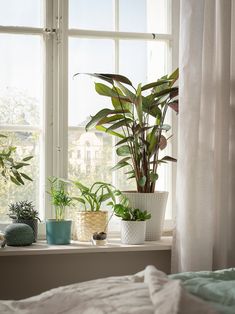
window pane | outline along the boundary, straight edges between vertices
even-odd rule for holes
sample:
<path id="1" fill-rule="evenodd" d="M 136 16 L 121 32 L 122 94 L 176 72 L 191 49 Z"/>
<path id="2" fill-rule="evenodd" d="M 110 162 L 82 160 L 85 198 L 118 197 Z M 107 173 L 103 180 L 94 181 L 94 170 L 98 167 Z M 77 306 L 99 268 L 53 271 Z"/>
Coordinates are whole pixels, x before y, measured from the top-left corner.
<path id="1" fill-rule="evenodd" d="M 43 99 L 43 69 L 41 40 L 40 36 L 15 35 L 1 34 L 0 37 L 0 106 L 0 120 L 1 124 L 38 125 L 40 124 L 40 111 L 42 107 Z"/>
<path id="2" fill-rule="evenodd" d="M 19 26 L 38 27 L 42 27 L 42 8 L 43 0 L 0 0 L 0 25 L 5 26 Z"/>
<path id="3" fill-rule="evenodd" d="M 119 54 L 120 52 L 119 69 L 120 74 L 127 76 L 131 79 L 134 84 L 150 82 L 168 73 L 167 54 L 168 51 L 166 42 L 144 41 L 128 40 L 121 40 Z"/>
<path id="4" fill-rule="evenodd" d="M 37 209 L 39 209 L 39 149 L 39 134 L 36 132 L 33 133 L 29 132 L 23 132 L 5 133 L 1 132 L 1 134 L 4 134 L 8 136 L 7 140 L 4 140 L 4 145 L 7 144 L 18 147 L 17 148 L 15 156 L 15 160 L 19 160 L 27 156 L 33 155 L 35 157 L 29 161 L 30 166 L 23 168 L 23 172 L 30 176 L 33 180 L 33 182 L 25 180 L 25 186 L 16 186 L 15 184 L 8 182 L 4 182 L 4 178 L 0 177 L 0 220 L 8 220 L 9 222 L 9 217 L 7 215 L 8 209 L 8 205 L 12 202 L 23 200 L 27 200 L 31 201 L 35 204 Z"/>
<path id="5" fill-rule="evenodd" d="M 80 75 L 73 79 L 73 75 L 78 72 L 81 73 L 92 73 L 103 72 L 109 73 L 114 72 L 114 42 L 110 40 L 80 39 L 74 38 L 69 39 L 69 126 L 85 126 L 85 123 L 89 116 L 95 113 L 100 109 L 107 105 L 110 106 L 110 102 L 104 97 L 100 97 L 95 90 L 93 80 L 89 77 L 84 75 Z"/>
<path id="6" fill-rule="evenodd" d="M 69 0 L 69 28 L 89 29 L 98 30 L 114 30 L 114 13 L 113 15 L 114 1 L 112 0 Z"/>
<path id="7" fill-rule="evenodd" d="M 137 32 L 160 33 L 168 33 L 170 30 L 169 24 L 170 16 L 169 18 L 170 10 L 169 11 L 170 4 L 170 0 L 119 0 L 120 5 L 119 14 L 119 30 L 127 32 Z"/>
<path id="8" fill-rule="evenodd" d="M 112 138 L 106 134 L 102 132 L 94 131 L 88 132 L 84 132 L 84 127 L 79 127 L 78 129 L 69 131 L 69 177 L 72 179 L 77 179 L 84 183 L 89 185 L 97 181 L 112 182 L 112 174 L 111 170 L 112 164 Z"/>

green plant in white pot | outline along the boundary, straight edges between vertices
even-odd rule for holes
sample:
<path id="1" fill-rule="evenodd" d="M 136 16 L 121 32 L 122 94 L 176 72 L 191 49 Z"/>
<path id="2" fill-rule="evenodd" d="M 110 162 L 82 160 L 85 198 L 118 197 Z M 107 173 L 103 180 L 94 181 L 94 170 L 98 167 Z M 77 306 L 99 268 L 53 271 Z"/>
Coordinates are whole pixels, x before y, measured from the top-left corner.
<path id="1" fill-rule="evenodd" d="M 97 130 L 105 132 L 117 138 L 116 149 L 117 156 L 121 158 L 114 168 L 116 170 L 127 166 L 127 178 L 136 180 L 137 191 L 133 191 L 125 192 L 133 208 L 139 208 L 144 211 L 146 210 L 151 213 L 152 218 L 147 225 L 146 240 L 158 240 L 161 235 L 168 192 L 155 191 L 159 165 L 172 161 L 177 161 L 173 157 L 166 155 L 161 156 L 161 152 L 166 148 L 167 142 L 171 135 L 167 135 L 171 127 L 165 123 L 165 116 L 169 107 L 178 113 L 178 87 L 174 87 L 174 84 L 178 78 L 178 69 L 169 76 L 165 76 L 154 82 L 144 85 L 140 84 L 135 88 L 131 81 L 125 76 L 114 74 L 88 74 L 94 77 L 103 80 L 106 84 L 95 82 L 95 88 L 97 93 L 110 98 L 112 104 L 112 108 L 104 108 L 92 117 L 86 126 L 86 130 L 95 127 Z"/>
<path id="2" fill-rule="evenodd" d="M 121 192 L 119 191 L 111 184 L 103 182 L 95 182 L 89 187 L 86 186 L 79 181 L 74 181 L 73 183 L 78 192 L 78 195 L 73 197 L 73 199 L 79 202 L 81 206 L 78 212 L 77 237 L 79 241 L 89 241 L 93 238 L 95 240 L 105 240 L 107 236 L 108 220 L 108 211 L 104 209 L 107 206 L 113 206 L 121 196 Z"/>
<path id="3" fill-rule="evenodd" d="M 146 211 L 141 211 L 140 209 L 128 207 L 121 204 L 118 204 L 114 206 L 114 214 L 118 217 L 122 219 L 121 224 L 121 242 L 124 244 L 140 244 L 144 243 L 145 239 L 146 227 L 146 221 L 150 219 L 151 218 L 151 214 Z"/>
<path id="4" fill-rule="evenodd" d="M 46 235 L 48 244 L 69 244 L 71 239 L 71 230 L 72 220 L 66 220 L 65 217 L 66 211 L 66 207 L 71 206 L 72 204 L 72 199 L 69 195 L 66 188 L 66 184 L 63 180 L 56 177 L 48 178 L 50 186 L 50 190 L 48 192 L 50 195 L 52 204 L 55 209 L 55 219 L 47 219 L 46 224 Z"/>

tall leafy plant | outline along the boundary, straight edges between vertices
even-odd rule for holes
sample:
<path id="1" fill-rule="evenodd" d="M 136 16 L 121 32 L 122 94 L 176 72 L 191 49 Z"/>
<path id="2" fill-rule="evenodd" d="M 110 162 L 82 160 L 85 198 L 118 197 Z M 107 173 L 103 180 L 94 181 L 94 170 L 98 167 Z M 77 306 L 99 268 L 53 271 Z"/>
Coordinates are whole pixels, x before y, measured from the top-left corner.
<path id="1" fill-rule="evenodd" d="M 56 177 L 49 177 L 48 179 L 50 187 L 50 189 L 48 192 L 50 195 L 52 204 L 55 208 L 55 212 L 56 220 L 60 221 L 65 219 L 65 213 L 66 207 L 72 205 L 72 199 L 67 191 L 66 186 L 66 182 L 63 180 Z"/>
<path id="2" fill-rule="evenodd" d="M 90 120 L 86 126 L 86 131 L 94 127 L 98 130 L 105 132 L 118 138 L 116 146 L 116 153 L 121 158 L 114 168 L 115 170 L 124 167 L 131 167 L 126 173 L 129 179 L 135 178 L 138 192 L 153 193 L 158 177 L 157 173 L 159 164 L 171 161 L 176 161 L 176 159 L 170 156 L 160 157 L 159 151 L 166 148 L 168 139 L 172 136 L 167 137 L 166 133 L 170 130 L 171 126 L 165 123 L 166 114 L 169 107 L 178 113 L 178 87 L 173 86 L 178 78 L 178 69 L 168 76 L 165 76 L 154 82 L 145 85 L 139 84 L 136 88 L 127 77 L 115 74 L 101 74 L 97 73 L 91 74 L 87 74 L 102 80 L 107 84 L 95 82 L 95 86 L 96 92 L 100 95 L 110 98 L 113 108 L 104 108 L 90 118 Z"/>

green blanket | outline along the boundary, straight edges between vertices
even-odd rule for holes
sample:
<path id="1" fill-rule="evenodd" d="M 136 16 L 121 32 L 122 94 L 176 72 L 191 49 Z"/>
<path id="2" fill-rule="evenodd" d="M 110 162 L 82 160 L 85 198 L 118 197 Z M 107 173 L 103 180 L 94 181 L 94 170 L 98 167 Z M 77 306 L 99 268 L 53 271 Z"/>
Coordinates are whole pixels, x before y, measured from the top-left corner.
<path id="1" fill-rule="evenodd" d="M 181 273 L 168 276 L 173 279 L 180 279 L 183 283 L 184 287 L 191 293 L 205 300 L 210 302 L 219 312 L 223 314 L 235 314 L 235 268 L 221 270 L 213 272 L 206 271 L 198 272 L 193 272 Z"/>

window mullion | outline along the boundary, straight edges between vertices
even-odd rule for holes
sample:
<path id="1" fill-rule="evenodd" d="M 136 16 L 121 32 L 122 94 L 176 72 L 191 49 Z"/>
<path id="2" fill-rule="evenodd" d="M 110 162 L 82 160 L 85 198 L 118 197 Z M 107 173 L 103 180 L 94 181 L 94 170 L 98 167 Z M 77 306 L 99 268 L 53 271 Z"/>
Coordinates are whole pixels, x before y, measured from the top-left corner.
<path id="1" fill-rule="evenodd" d="M 54 80 L 53 73 L 53 43 L 55 35 L 48 35 L 44 32 L 43 42 L 44 40 L 44 98 L 43 117 L 42 121 L 43 125 L 43 133 L 41 137 L 41 143 L 42 152 L 40 164 L 40 174 L 41 172 L 40 181 L 40 208 L 44 209 L 43 213 L 45 218 L 49 218 L 52 214 L 50 208 L 51 208 L 48 194 L 46 193 L 47 187 L 47 177 L 53 175 L 53 104 L 54 100 L 53 93 L 53 84 Z M 53 28 L 53 0 L 45 1 L 44 2 L 44 24 L 46 28 Z"/>
<path id="2" fill-rule="evenodd" d="M 58 0 L 58 6 L 57 19 L 58 27 L 57 50 L 57 105 L 56 112 L 57 122 L 55 132 L 56 132 L 54 137 L 56 141 L 56 154 L 55 158 L 56 162 L 54 169 L 57 176 L 67 178 L 68 142 L 68 0 Z"/>

